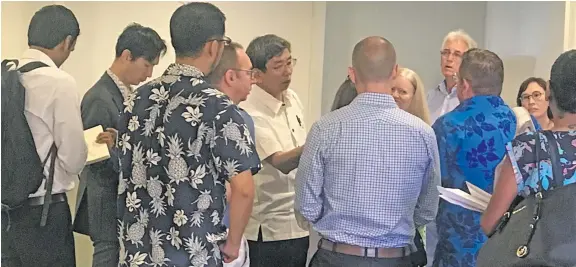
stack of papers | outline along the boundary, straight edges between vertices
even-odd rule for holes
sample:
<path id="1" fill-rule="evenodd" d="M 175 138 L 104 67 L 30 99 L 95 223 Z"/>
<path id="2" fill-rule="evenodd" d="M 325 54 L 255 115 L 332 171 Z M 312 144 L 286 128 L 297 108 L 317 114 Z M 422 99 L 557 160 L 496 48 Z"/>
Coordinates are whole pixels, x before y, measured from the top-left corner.
<path id="1" fill-rule="evenodd" d="M 485 211 L 487 207 L 491 197 L 491 195 L 483 190 L 472 184 L 468 182 L 466 182 L 470 194 L 459 189 L 438 187 L 440 193 L 440 197 L 445 200 L 452 204 L 457 205 L 470 210 L 476 211 L 481 213 Z"/>
<path id="2" fill-rule="evenodd" d="M 109 150 L 106 144 L 100 144 L 96 143 L 97 138 L 100 133 L 104 132 L 103 127 L 101 125 L 88 129 L 84 131 L 84 136 L 85 140 L 88 150 L 88 154 L 87 158 L 86 165 L 88 165 L 105 160 L 110 158 Z"/>

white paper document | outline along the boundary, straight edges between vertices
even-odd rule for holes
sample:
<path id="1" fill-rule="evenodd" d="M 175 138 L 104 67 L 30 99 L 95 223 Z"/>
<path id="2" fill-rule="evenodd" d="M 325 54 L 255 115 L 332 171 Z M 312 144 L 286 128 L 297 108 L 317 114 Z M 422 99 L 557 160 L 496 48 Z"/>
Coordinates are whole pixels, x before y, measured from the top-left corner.
<path id="1" fill-rule="evenodd" d="M 483 212 L 487 207 L 491 197 L 491 195 L 483 190 L 472 184 L 468 182 L 466 182 L 470 194 L 459 189 L 438 187 L 440 193 L 440 197 L 445 200 L 452 204 L 460 206 L 467 209 L 479 212 Z"/>
<path id="2" fill-rule="evenodd" d="M 88 150 L 88 154 L 87 158 L 86 165 L 88 165 L 102 161 L 110 158 L 109 150 L 106 144 L 100 144 L 96 143 L 97 137 L 100 133 L 104 132 L 103 127 L 101 125 L 88 129 L 84 131 L 84 136 L 85 140 Z"/>

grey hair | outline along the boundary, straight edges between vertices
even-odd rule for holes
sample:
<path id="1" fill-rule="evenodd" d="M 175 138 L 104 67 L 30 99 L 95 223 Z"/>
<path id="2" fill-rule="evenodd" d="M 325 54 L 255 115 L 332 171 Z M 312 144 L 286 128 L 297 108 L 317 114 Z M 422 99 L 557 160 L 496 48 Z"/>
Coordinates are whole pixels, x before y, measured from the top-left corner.
<path id="1" fill-rule="evenodd" d="M 465 42 L 467 45 L 469 50 L 470 49 L 477 48 L 477 44 L 475 40 L 467 33 L 463 30 L 462 29 L 458 29 L 448 33 L 444 38 L 441 49 L 442 50 L 448 41 L 456 40 L 460 40 Z"/>
<path id="2" fill-rule="evenodd" d="M 272 34 L 268 34 L 263 36 L 260 36 L 251 41 L 246 50 L 246 52 L 249 57 L 254 68 L 265 72 L 268 61 L 274 57 L 279 56 L 283 53 L 286 48 L 291 53 L 291 44 L 286 40 L 276 35 Z"/>
<path id="3" fill-rule="evenodd" d="M 500 95 L 502 90 L 504 77 L 504 67 L 501 58 L 493 52 L 483 49 L 474 48 L 467 51 L 462 57 L 462 62 L 459 71 L 460 79 L 464 79 L 468 81 L 475 95 Z"/>

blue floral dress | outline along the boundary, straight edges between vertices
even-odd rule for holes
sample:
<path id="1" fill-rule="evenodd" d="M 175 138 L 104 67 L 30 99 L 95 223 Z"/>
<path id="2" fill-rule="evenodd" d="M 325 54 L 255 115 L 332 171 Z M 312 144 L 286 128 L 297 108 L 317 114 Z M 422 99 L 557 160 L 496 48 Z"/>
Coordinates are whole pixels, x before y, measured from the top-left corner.
<path id="1" fill-rule="evenodd" d="M 516 118 L 510 107 L 498 96 L 476 96 L 463 102 L 451 112 L 441 117 L 434 123 L 433 128 L 436 133 L 440 156 L 442 186 L 448 188 L 457 188 L 467 192 L 467 181 L 490 193 L 493 191 L 495 169 L 506 153 L 505 145 L 514 138 L 516 127 Z M 487 238 L 480 228 L 480 221 L 481 213 L 465 209 L 440 199 L 437 220 L 438 239 L 433 266 L 476 266 L 476 260 L 479 250 Z"/>
<path id="2" fill-rule="evenodd" d="M 553 179 L 552 171 L 552 167 L 550 163 L 550 153 L 547 151 L 549 140 L 540 132 L 541 151 L 540 149 L 539 154 L 541 164 L 540 177 L 538 177 L 538 173 L 536 168 L 535 149 L 535 132 L 529 132 L 516 137 L 513 141 L 507 145 L 508 154 L 511 159 L 518 186 L 518 195 L 525 196 L 536 193 L 539 189 L 539 181 L 542 180 L 543 190 L 554 190 L 552 179 Z M 576 131 L 565 131 L 563 132 L 552 132 L 556 140 L 558 145 L 560 164 L 563 175 L 562 185 L 566 185 L 576 183 Z"/>

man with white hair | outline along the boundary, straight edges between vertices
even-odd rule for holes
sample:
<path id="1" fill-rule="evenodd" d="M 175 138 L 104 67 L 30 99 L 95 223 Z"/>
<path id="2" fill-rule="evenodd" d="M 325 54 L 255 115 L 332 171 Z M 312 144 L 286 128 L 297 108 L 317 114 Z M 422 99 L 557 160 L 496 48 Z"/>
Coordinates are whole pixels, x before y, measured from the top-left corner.
<path id="1" fill-rule="evenodd" d="M 445 78 L 437 87 L 428 91 L 427 100 L 431 114 L 432 123 L 438 118 L 448 112 L 452 111 L 459 103 L 456 93 L 455 87 L 456 83 L 454 76 L 459 68 L 463 54 L 470 49 L 477 47 L 477 43 L 464 31 L 460 29 L 448 33 L 444 38 L 440 54 L 441 56 L 441 69 L 442 73 Z"/>
<path id="2" fill-rule="evenodd" d="M 442 73 L 445 78 L 438 86 L 433 89 L 428 91 L 427 98 L 427 102 L 429 107 L 431 118 L 431 123 L 433 123 L 441 116 L 451 111 L 460 104 L 456 91 L 456 82 L 455 75 L 460 67 L 463 54 L 470 49 L 477 47 L 477 43 L 473 40 L 471 36 L 461 29 L 450 32 L 445 36 L 440 53 L 441 57 L 441 69 Z M 438 240 L 438 236 L 435 221 L 426 226 L 426 247 L 428 262 L 428 267 L 432 264 L 436 247 Z"/>

